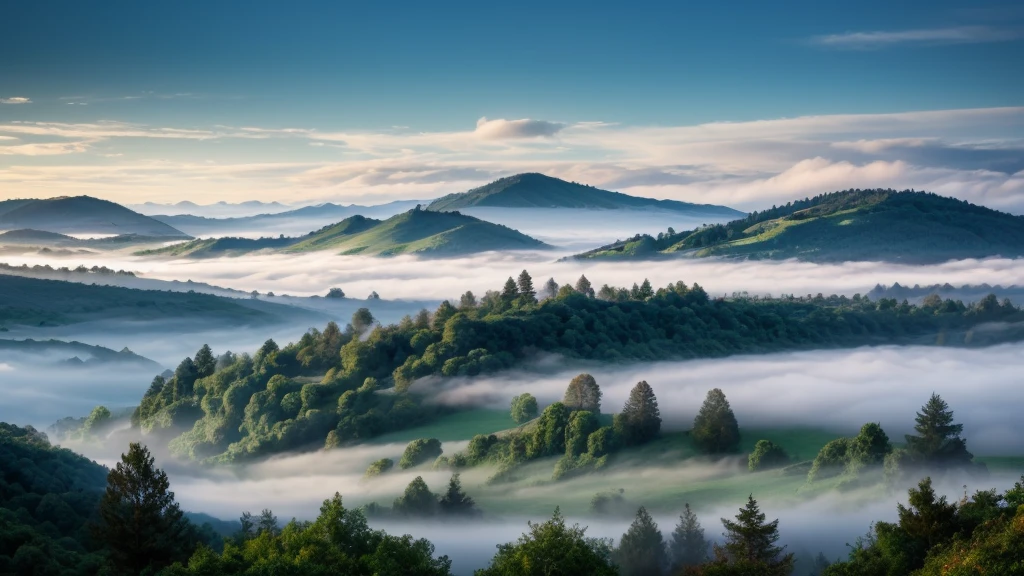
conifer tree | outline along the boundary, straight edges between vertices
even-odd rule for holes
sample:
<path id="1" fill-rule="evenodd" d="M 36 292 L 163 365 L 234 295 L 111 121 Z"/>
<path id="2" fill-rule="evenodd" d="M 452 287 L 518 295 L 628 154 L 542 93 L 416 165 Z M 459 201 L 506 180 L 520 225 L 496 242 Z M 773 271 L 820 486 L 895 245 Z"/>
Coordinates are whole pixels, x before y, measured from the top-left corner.
<path id="1" fill-rule="evenodd" d="M 541 299 L 547 299 L 554 298 L 557 294 L 559 290 L 559 286 L 552 276 L 545 284 L 541 293 Z"/>
<path id="2" fill-rule="evenodd" d="M 438 502 L 437 497 L 433 494 L 421 476 L 417 476 L 407 487 L 402 495 L 394 501 L 393 506 L 394 512 L 405 515 L 414 516 L 432 516 L 437 512 L 438 506 Z"/>
<path id="3" fill-rule="evenodd" d="M 737 421 L 725 396 L 721 389 L 716 388 L 708 392 L 706 399 L 696 417 L 691 434 L 695 442 L 706 454 L 718 454 L 736 451 L 739 443 L 739 430 Z"/>
<path id="4" fill-rule="evenodd" d="M 621 413 L 615 416 L 614 425 L 616 433 L 628 444 L 632 445 L 641 444 L 657 437 L 660 432 L 661 422 L 660 413 L 657 400 L 650 385 L 645 381 L 641 381 L 633 388 L 627 401 Z"/>
<path id="5" fill-rule="evenodd" d="M 480 512 L 476 507 L 474 500 L 463 491 L 460 478 L 460 474 L 456 473 L 451 476 L 447 490 L 444 495 L 440 498 L 439 505 L 440 510 L 443 514 L 450 515 L 458 515 L 467 516 L 476 515 Z"/>
<path id="6" fill-rule="evenodd" d="M 514 279 L 510 276 L 505 283 L 501 293 L 501 299 L 506 305 L 510 305 L 519 296 L 518 287 Z"/>
<path id="7" fill-rule="evenodd" d="M 788 576 L 792 571 L 794 564 L 794 557 L 792 553 L 785 554 L 785 546 L 776 546 L 779 536 L 777 519 L 771 522 L 765 522 L 766 516 L 761 512 L 755 499 L 750 494 L 747 505 L 740 509 L 735 521 L 721 519 L 725 530 L 723 534 L 727 541 L 720 547 L 716 546 L 716 555 L 719 560 L 746 567 L 758 567 L 758 573 L 768 576 Z"/>
<path id="8" fill-rule="evenodd" d="M 640 507 L 633 522 L 621 539 L 619 548 L 615 552 L 615 560 L 622 576 L 655 576 L 663 573 L 668 564 L 664 539 L 653 519 L 644 507 Z"/>
<path id="9" fill-rule="evenodd" d="M 581 275 L 581 277 L 577 281 L 575 285 L 575 291 L 591 298 L 595 296 L 594 290 L 590 282 L 585 275 Z"/>
<path id="10" fill-rule="evenodd" d="M 942 466 L 956 466 L 969 465 L 974 456 L 966 449 L 966 441 L 960 437 L 963 428 L 962 424 L 955 424 L 953 420 L 953 412 L 941 397 L 933 393 L 928 401 L 917 414 L 915 428 L 916 435 L 906 435 L 907 449 L 913 459 L 919 463 Z"/>
<path id="11" fill-rule="evenodd" d="M 108 484 L 100 503 L 100 521 L 94 534 L 109 552 L 108 560 L 115 574 L 139 574 L 145 571 L 155 572 L 176 561 L 187 559 L 195 545 L 192 530 L 169 489 L 169 481 L 165 472 L 155 467 L 154 459 L 146 448 L 138 443 L 131 443 L 128 451 L 108 474 Z"/>
<path id="12" fill-rule="evenodd" d="M 708 558 L 709 543 L 705 536 L 705 532 L 698 519 L 687 502 L 684 511 L 673 533 L 669 544 L 672 563 L 673 573 L 677 573 L 688 567 L 704 563 Z"/>
<path id="13" fill-rule="evenodd" d="M 209 345 L 205 344 L 197 353 L 194 359 L 194 364 L 199 378 L 204 378 L 214 373 L 216 366 L 216 360 Z"/>
<path id="14" fill-rule="evenodd" d="M 517 282 L 517 286 L 520 297 L 524 300 L 531 303 L 536 301 L 536 292 L 535 292 L 532 279 L 528 272 L 524 269 L 519 276 Z"/>

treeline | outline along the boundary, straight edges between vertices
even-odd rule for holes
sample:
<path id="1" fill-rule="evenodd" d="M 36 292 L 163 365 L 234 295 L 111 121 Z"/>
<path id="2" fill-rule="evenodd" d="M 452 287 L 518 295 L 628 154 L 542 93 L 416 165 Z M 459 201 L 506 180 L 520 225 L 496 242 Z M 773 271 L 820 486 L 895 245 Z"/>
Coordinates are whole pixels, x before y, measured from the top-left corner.
<path id="1" fill-rule="evenodd" d="M 26 264 L 16 266 L 5 263 L 0 263 L 0 270 L 21 273 L 35 273 L 54 274 L 54 273 L 67 275 L 72 274 L 90 274 L 110 276 L 122 276 L 135 277 L 135 273 L 130 271 L 122 270 L 116 270 L 103 266 L 96 266 L 88 267 L 81 265 L 75 268 L 63 267 L 55 268 L 48 264 L 44 265 L 37 264 L 30 266 Z"/>
<path id="2" fill-rule="evenodd" d="M 316 445 L 338 446 L 422 422 L 433 415 L 408 389 L 414 381 L 429 376 L 472 376 L 508 368 L 541 351 L 570 357 L 614 362 L 719 357 L 733 354 L 899 342 L 915 339 L 955 341 L 956 334 L 984 322 L 1020 320 L 1020 309 L 991 297 L 969 306 L 949 300 L 917 305 L 885 299 L 875 302 L 861 296 L 712 299 L 700 286 L 678 282 L 655 290 L 647 280 L 630 289 L 594 288 L 586 277 L 562 286 L 550 278 L 538 290 L 525 270 L 516 280 L 510 277 L 500 291 L 489 291 L 480 298 L 467 291 L 455 305 L 445 300 L 433 313 L 423 310 L 390 326 L 379 326 L 367 309 L 358 310 L 344 330 L 332 322 L 322 331 L 310 330 L 299 341 L 282 348 L 270 339 L 253 355 L 225 353 L 216 358 L 203 350 L 204 362 L 186 358 L 170 378 L 155 378 L 133 421 L 147 432 L 163 431 L 176 437 L 170 446 L 179 454 L 195 458 L 237 459 Z M 381 389 L 394 389 L 392 394 L 377 394 Z"/>

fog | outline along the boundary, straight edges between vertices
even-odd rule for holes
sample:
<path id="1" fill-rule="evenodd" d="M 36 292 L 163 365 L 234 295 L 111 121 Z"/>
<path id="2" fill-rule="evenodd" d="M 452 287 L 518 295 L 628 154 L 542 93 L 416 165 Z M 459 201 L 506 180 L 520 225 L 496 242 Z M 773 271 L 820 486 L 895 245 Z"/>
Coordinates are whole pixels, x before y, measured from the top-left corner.
<path id="1" fill-rule="evenodd" d="M 1024 284 L 1024 259 L 971 259 L 924 266 L 870 262 L 819 264 L 794 261 L 748 261 L 713 259 L 677 259 L 642 262 L 606 261 L 556 261 L 567 253 L 555 251 L 523 251 L 519 252 L 485 253 L 469 257 L 432 260 L 406 256 L 391 258 L 331 255 L 324 253 L 295 255 L 253 254 L 242 257 L 195 260 L 148 259 L 121 254 L 77 255 L 69 260 L 34 254 L 6 257 L 8 264 L 50 264 L 56 266 L 99 265 L 134 271 L 144 277 L 163 280 L 191 280 L 237 290 L 304 296 L 322 295 L 335 285 L 356 298 L 364 298 L 374 290 L 384 299 L 438 300 L 455 298 L 468 289 L 481 296 L 486 290 L 498 290 L 507 277 L 527 268 L 538 285 L 551 276 L 561 283 L 574 282 L 583 273 L 596 285 L 629 286 L 648 277 L 656 287 L 677 281 L 697 282 L 715 296 L 744 290 L 752 294 L 865 293 L 878 284 L 926 285 L 949 283 L 954 285 L 987 283 L 1006 286 Z"/>
<path id="2" fill-rule="evenodd" d="M 439 403 L 506 407 L 513 396 L 528 391 L 536 396 L 542 406 L 560 400 L 570 379 L 583 370 L 594 375 L 603 391 L 602 405 L 607 412 L 618 412 L 635 383 L 646 379 L 657 395 L 664 425 L 667 429 L 688 429 L 708 390 L 717 387 L 725 392 L 742 427 L 818 427 L 851 434 L 866 422 L 879 422 L 893 439 L 911 431 L 914 415 L 933 391 L 941 395 L 954 410 L 975 455 L 1024 454 L 1024 437 L 1019 434 L 1019 408 L 1024 402 L 1020 364 L 1024 343 L 976 349 L 912 346 L 863 347 L 858 349 L 737 356 L 721 359 L 622 365 L 582 363 L 567 367 L 565 361 L 547 361 L 532 368 L 472 379 L 422 380 L 413 385 Z"/>

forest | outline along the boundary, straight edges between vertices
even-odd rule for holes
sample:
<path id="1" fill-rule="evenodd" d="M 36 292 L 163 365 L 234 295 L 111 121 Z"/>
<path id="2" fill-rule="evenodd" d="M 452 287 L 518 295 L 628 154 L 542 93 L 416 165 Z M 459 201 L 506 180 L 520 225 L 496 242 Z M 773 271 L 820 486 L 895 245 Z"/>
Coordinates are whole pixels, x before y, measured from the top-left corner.
<path id="1" fill-rule="evenodd" d="M 411 384 L 424 377 L 470 377 L 528 363 L 540 353 L 608 362 L 703 358 L 776 351 L 900 343 L 981 344 L 1018 339 L 1021 335 L 1011 328 L 974 334 L 972 327 L 996 322 L 1011 323 L 1023 317 L 1019 308 L 990 296 L 970 305 L 951 300 L 931 299 L 920 306 L 885 298 L 874 301 L 861 296 L 804 296 L 711 298 L 699 285 L 680 282 L 654 290 L 647 280 L 629 289 L 604 286 L 596 290 L 583 275 L 575 284 L 558 285 L 552 278 L 537 290 L 525 269 L 516 280 L 510 277 L 500 291 L 489 291 L 479 298 L 467 291 L 456 305 L 445 300 L 433 313 L 424 310 L 393 325 L 380 326 L 366 308 L 358 310 L 344 329 L 332 322 L 322 330 L 311 329 L 295 342 L 282 347 L 270 339 L 253 354 L 225 352 L 215 356 L 208 345 L 180 363 L 172 375 L 155 377 L 132 419 L 133 426 L 169 446 L 178 456 L 213 462 L 229 462 L 291 450 L 342 446 L 426 421 L 445 409 L 423 403 Z"/>

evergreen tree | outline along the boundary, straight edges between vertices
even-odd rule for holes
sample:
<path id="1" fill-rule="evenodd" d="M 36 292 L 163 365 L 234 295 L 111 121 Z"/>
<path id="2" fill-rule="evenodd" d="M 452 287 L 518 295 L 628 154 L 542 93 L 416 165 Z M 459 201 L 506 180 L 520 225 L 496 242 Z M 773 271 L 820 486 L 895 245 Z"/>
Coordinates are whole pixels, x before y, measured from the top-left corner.
<path id="1" fill-rule="evenodd" d="M 595 292 L 590 282 L 585 275 L 581 275 L 581 276 L 577 281 L 574 288 L 576 292 L 580 293 L 591 298 L 595 296 Z"/>
<path id="2" fill-rule="evenodd" d="M 897 505 L 900 528 L 918 544 L 917 551 L 925 552 L 938 544 L 948 541 L 959 531 L 957 504 L 947 502 L 946 496 L 938 497 L 933 488 L 931 478 L 925 478 L 919 484 L 917 489 L 909 489 L 908 494 L 908 507 L 901 503 Z"/>
<path id="3" fill-rule="evenodd" d="M 468 291 L 462 295 L 460 299 L 460 309 L 464 309 L 463 310 L 475 308 L 477 306 L 477 302 L 475 296 L 471 291 Z"/>
<path id="4" fill-rule="evenodd" d="M 531 303 L 536 301 L 536 292 L 535 292 L 532 279 L 528 272 L 524 269 L 519 276 L 517 282 L 517 286 L 520 297 L 525 301 Z"/>
<path id="5" fill-rule="evenodd" d="M 656 438 L 660 432 L 661 420 L 657 400 L 650 385 L 645 381 L 641 381 L 632 389 L 629 397 L 620 414 L 616 415 L 613 421 L 616 433 L 629 445 L 641 444 Z"/>
<path id="6" fill-rule="evenodd" d="M 678 524 L 673 532 L 671 541 L 669 545 L 672 561 L 673 573 L 677 573 L 688 567 L 704 563 L 708 558 L 709 543 L 705 536 L 705 532 L 698 519 L 687 502 Z"/>
<path id="7" fill-rule="evenodd" d="M 369 309 L 365 308 L 360 308 L 354 312 L 351 319 L 351 325 L 356 335 L 362 335 L 376 324 L 376 320 Z"/>
<path id="8" fill-rule="evenodd" d="M 557 295 L 559 290 L 559 286 L 552 276 L 546 283 L 545 283 L 541 293 L 541 299 L 548 299 L 553 298 Z"/>
<path id="9" fill-rule="evenodd" d="M 928 401 L 917 414 L 915 428 L 917 435 L 906 435 L 907 449 L 915 461 L 925 464 L 951 467 L 969 465 L 974 456 L 966 449 L 966 441 L 960 437 L 964 426 L 953 423 L 953 412 L 941 397 L 933 393 Z"/>
<path id="10" fill-rule="evenodd" d="M 437 512 L 438 506 L 438 502 L 437 497 L 433 494 L 421 476 L 417 476 L 407 487 L 402 495 L 394 501 L 393 506 L 394 513 L 411 516 L 432 516 Z"/>
<path id="11" fill-rule="evenodd" d="M 278 518 L 273 513 L 270 509 L 263 509 L 256 523 L 257 533 L 267 533 L 273 536 L 279 534 Z"/>
<path id="12" fill-rule="evenodd" d="M 586 410 L 599 413 L 602 394 L 598 385 L 594 377 L 587 373 L 581 373 L 572 379 L 564 395 L 563 403 L 571 410 Z"/>
<path id="13" fill-rule="evenodd" d="M 204 344 L 200 350 L 195 354 L 194 363 L 199 378 L 203 378 L 213 374 L 216 368 L 216 360 L 209 345 Z"/>
<path id="14" fill-rule="evenodd" d="M 645 301 L 649 299 L 654 296 L 654 291 L 651 284 L 649 280 L 645 278 L 645 279 L 639 288 L 639 299 Z"/>
<path id="15" fill-rule="evenodd" d="M 695 442 L 706 454 L 718 454 L 732 452 L 737 449 L 740 440 L 738 423 L 724 394 L 721 389 L 715 388 L 709 392 L 702 406 L 695 419 L 691 434 Z"/>
<path id="16" fill-rule="evenodd" d="M 458 313 L 458 311 L 448 300 L 444 300 L 439 306 L 432 316 L 431 323 L 433 329 L 438 330 L 443 330 L 446 322 Z"/>
<path id="17" fill-rule="evenodd" d="M 510 276 L 506 281 L 501 292 L 501 299 L 506 305 L 510 305 L 519 296 L 518 287 L 514 279 Z"/>
<path id="18" fill-rule="evenodd" d="M 169 482 L 165 472 L 155 467 L 153 458 L 145 447 L 138 443 L 131 443 L 127 454 L 122 454 L 121 459 L 107 477 L 108 484 L 100 503 L 100 520 L 95 535 L 109 551 L 109 562 L 114 573 L 136 575 L 146 571 L 155 572 L 176 561 L 187 559 L 195 547 L 191 527 L 174 499 L 174 493 L 169 490 Z"/>
<path id="19" fill-rule="evenodd" d="M 655 576 L 663 573 L 668 565 L 665 543 L 657 525 L 644 507 L 640 507 L 633 522 L 621 539 L 619 548 L 615 552 L 614 558 L 622 576 Z"/>
<path id="20" fill-rule="evenodd" d="M 451 476 L 447 490 L 444 495 L 440 498 L 439 504 L 439 508 L 442 513 L 446 515 L 455 515 L 470 516 L 479 514 L 479 510 L 476 507 L 474 500 L 463 491 L 459 474 L 456 473 Z"/>
<path id="21" fill-rule="evenodd" d="M 760 567 L 760 572 L 766 576 L 788 576 L 792 571 L 794 564 L 793 553 L 784 554 L 786 546 L 780 547 L 775 545 L 779 538 L 777 519 L 771 522 L 765 522 L 766 516 L 758 507 L 756 500 L 750 495 L 746 506 L 740 509 L 735 521 L 721 519 L 725 530 L 723 534 L 727 540 L 722 547 L 715 546 L 717 559 L 726 561 L 731 564 Z"/>

